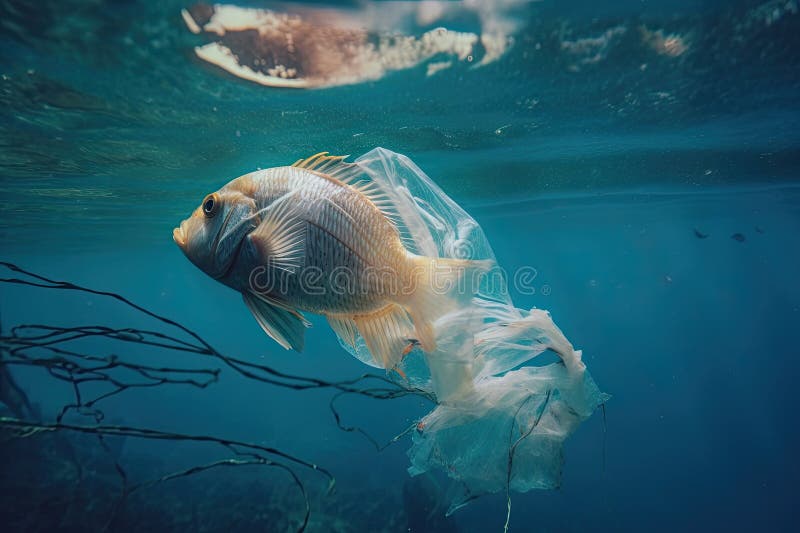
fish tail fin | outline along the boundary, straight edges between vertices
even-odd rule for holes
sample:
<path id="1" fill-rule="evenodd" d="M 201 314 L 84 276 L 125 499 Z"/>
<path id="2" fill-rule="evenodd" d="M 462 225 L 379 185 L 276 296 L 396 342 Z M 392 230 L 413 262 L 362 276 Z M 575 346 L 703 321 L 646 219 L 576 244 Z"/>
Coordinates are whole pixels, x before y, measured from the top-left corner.
<path id="1" fill-rule="evenodd" d="M 494 264 L 488 260 L 476 260 L 445 258 L 434 258 L 409 254 L 412 265 L 412 280 L 411 289 L 404 302 L 413 322 L 420 345 L 425 352 L 433 352 L 436 348 L 435 334 L 433 323 L 440 317 L 458 308 L 470 300 L 477 290 L 481 278 Z"/>

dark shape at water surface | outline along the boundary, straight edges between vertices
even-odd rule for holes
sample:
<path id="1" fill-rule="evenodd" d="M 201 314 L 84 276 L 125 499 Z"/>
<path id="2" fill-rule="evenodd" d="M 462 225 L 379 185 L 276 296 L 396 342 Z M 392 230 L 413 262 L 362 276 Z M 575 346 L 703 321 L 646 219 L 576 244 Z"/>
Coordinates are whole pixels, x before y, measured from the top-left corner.
<path id="1" fill-rule="evenodd" d="M 762 227 L 758 226 L 755 226 L 755 231 L 760 234 L 764 234 L 765 232 L 765 231 Z"/>
<path id="2" fill-rule="evenodd" d="M 480 56 L 485 63 L 505 53 L 507 39 L 503 36 L 480 43 L 482 38 L 476 34 L 451 31 L 441 27 L 431 30 L 419 37 L 369 30 L 367 21 L 348 12 L 341 12 L 331 8 L 318 12 L 306 7 L 298 14 L 220 4 L 212 6 L 198 4 L 180 12 L 186 26 L 193 34 L 203 34 L 215 41 L 195 48 L 195 53 L 201 60 L 218 67 L 239 78 L 270 87 L 299 88 L 329 87 L 380 79 L 388 72 L 412 68 L 435 57 L 448 60 L 429 64 L 428 76 L 451 66 L 454 60 L 471 63 Z M 416 3 L 409 3 L 410 9 L 415 9 Z"/>
<path id="3" fill-rule="evenodd" d="M 694 235 L 699 239 L 705 239 L 710 235 L 706 233 L 702 233 L 699 229 L 695 228 L 694 229 Z"/>
<path id="4" fill-rule="evenodd" d="M 745 236 L 741 233 L 735 233 L 730 237 L 734 240 L 738 242 L 743 242 L 746 240 Z"/>

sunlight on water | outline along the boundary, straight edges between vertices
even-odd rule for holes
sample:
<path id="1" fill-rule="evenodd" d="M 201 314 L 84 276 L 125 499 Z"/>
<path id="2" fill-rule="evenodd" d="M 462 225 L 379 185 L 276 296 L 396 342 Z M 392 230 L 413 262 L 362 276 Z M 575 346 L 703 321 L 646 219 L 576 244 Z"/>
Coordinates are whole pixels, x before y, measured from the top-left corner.
<path id="1" fill-rule="evenodd" d="M 47 227 L 46 238 L 71 239 L 58 231 L 67 222 L 101 241 L 118 234 L 101 231 L 94 222 L 100 208 L 104 218 L 139 227 L 129 237 L 149 242 L 162 237 L 157 228 L 173 217 L 173 209 L 194 203 L 198 192 L 255 168 L 286 164 L 320 150 L 358 155 L 378 145 L 411 155 L 459 201 L 491 196 L 494 200 L 549 191 L 574 191 L 663 185 L 691 187 L 739 182 L 785 182 L 797 160 L 796 71 L 796 10 L 791 2 L 774 2 L 774 11 L 755 5 L 662 14 L 659 7 L 651 15 L 622 10 L 568 14 L 547 2 L 515 6 L 516 23 L 509 28 L 510 46 L 499 59 L 480 67 L 460 62 L 429 77 L 423 64 L 360 84 L 315 91 L 271 89 L 238 80 L 194 58 L 193 49 L 207 40 L 188 31 L 180 17 L 181 2 L 127 3 L 114 8 L 97 5 L 79 10 L 70 2 L 46 2 L 35 8 L 10 0 L 6 5 L 2 92 L 2 191 L 16 200 L 3 206 L 4 218 L 16 227 Z M 455 26 L 462 31 L 481 32 L 481 18 L 469 12 Z M 501 183 L 486 183 L 495 171 L 506 177 Z M 5 238 L 23 244 L 14 231 Z"/>

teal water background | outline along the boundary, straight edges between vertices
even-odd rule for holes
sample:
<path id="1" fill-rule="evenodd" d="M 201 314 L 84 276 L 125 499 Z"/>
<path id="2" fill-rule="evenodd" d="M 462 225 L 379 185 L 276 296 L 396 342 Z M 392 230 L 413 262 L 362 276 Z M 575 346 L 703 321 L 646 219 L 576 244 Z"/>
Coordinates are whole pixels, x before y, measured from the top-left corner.
<path id="1" fill-rule="evenodd" d="M 547 308 L 573 343 L 580 348 L 598 385 L 612 396 L 603 419 L 598 412 L 567 442 L 562 489 L 514 496 L 511 530 L 794 530 L 800 435 L 793 406 L 800 313 L 800 191 L 797 177 L 800 158 L 800 16 L 794 2 L 622 2 L 610 8 L 592 3 L 547 1 L 529 5 L 513 48 L 498 62 L 476 70 L 462 64 L 428 78 L 424 67 L 393 73 L 379 81 L 315 91 L 272 90 L 236 80 L 198 62 L 191 52 L 201 41 L 184 30 L 178 13 L 184 2 L 3 2 L 0 95 L 0 239 L 4 258 L 50 276 L 117 292 L 195 328 L 223 352 L 259 360 L 288 371 L 331 379 L 358 376 L 365 368 L 341 349 L 325 324 L 315 318 L 304 355 L 285 352 L 266 338 L 235 295 L 194 268 L 171 241 L 171 230 L 209 191 L 252 169 L 286 164 L 322 150 L 357 156 L 379 145 L 407 155 L 480 222 L 504 268 L 535 267 L 534 294 L 511 293 L 517 306 Z M 338 477 L 338 494 L 327 500 L 312 488 L 313 528 L 405 530 L 405 514 L 419 512 L 403 500 L 407 440 L 379 453 L 356 434 L 340 432 L 328 411 L 329 392 L 276 390 L 225 374 L 218 385 L 203 391 L 172 388 L 135 391 L 110 402 L 106 409 L 127 422 L 266 442 L 329 467 Z M 131 530 L 158 522 L 165 530 L 185 529 L 172 502 L 195 507 L 211 529 L 227 527 L 219 511 L 227 497 L 257 512 L 259 500 L 246 488 L 274 482 L 260 474 L 208 474 L 199 481 L 178 481 L 150 490 L 138 509 L 158 509 L 125 517 Z M 60 323 L 135 320 L 91 301 L 2 286 L 0 300 L 3 323 Z M 417 400 L 390 401 L 347 400 L 347 418 L 388 439 L 430 408 Z M 500 530 L 505 514 L 505 497 L 489 496 L 456 513 L 453 525 L 463 531 Z M 156 455 L 163 464 L 190 463 L 203 452 L 181 447 L 166 450 L 128 441 L 124 453 L 144 471 Z M 640 27 L 683 35 L 689 47 L 679 58 L 660 55 L 642 44 Z M 51 410 L 68 393 L 33 372 L 20 374 L 32 397 Z M 621 25 L 627 31 L 604 46 L 596 62 L 566 50 L 563 42 L 597 37 Z"/>

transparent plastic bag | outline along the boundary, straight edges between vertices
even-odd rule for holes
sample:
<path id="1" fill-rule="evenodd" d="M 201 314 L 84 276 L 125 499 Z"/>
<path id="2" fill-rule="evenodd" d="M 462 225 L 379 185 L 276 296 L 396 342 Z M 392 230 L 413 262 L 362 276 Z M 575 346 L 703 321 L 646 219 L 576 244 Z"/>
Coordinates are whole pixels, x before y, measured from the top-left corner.
<path id="1" fill-rule="evenodd" d="M 485 273 L 469 298 L 434 322 L 437 349 L 429 354 L 415 348 L 396 367 L 408 384 L 433 393 L 439 405 L 419 422 L 409 453 L 412 476 L 438 468 L 458 483 L 459 490 L 450 505 L 451 512 L 480 494 L 509 490 L 523 491 L 558 487 L 560 480 L 563 441 L 609 397 L 599 391 L 577 352 L 545 310 L 517 310 L 509 296 L 505 277 L 498 268 Z M 407 157 L 378 147 L 355 161 L 389 200 L 394 221 L 408 250 L 414 253 L 434 257 L 489 260 L 497 264 L 490 245 L 478 223 L 463 210 Z M 377 366 L 362 339 L 357 339 L 355 349 L 340 339 L 342 346 L 365 363 Z M 560 361 L 542 366 L 523 366 L 547 349 L 559 355 Z"/>

